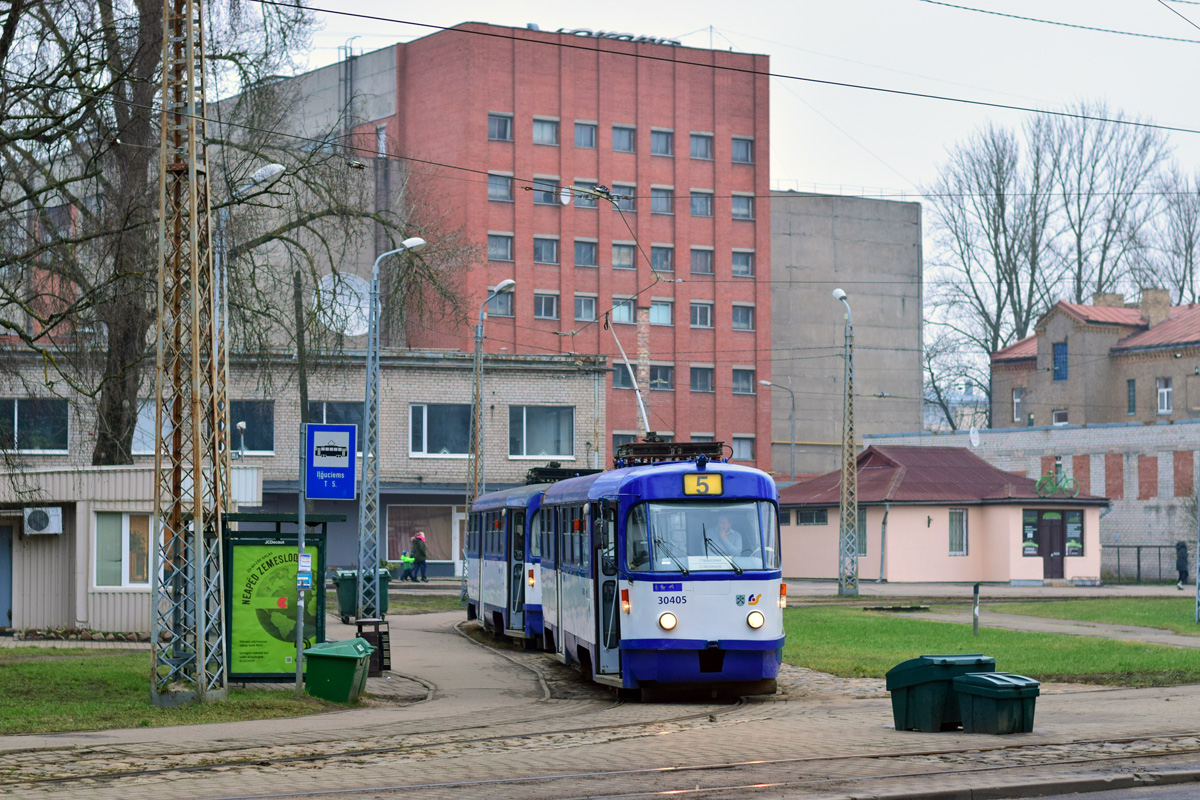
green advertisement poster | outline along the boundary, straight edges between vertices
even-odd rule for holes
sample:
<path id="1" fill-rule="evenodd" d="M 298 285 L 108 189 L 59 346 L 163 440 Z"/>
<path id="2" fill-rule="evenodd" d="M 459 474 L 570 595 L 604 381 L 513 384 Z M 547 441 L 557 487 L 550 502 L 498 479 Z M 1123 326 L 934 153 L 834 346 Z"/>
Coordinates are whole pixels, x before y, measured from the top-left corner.
<path id="1" fill-rule="evenodd" d="M 283 540 L 235 541 L 230 544 L 229 573 L 229 657 L 228 668 L 230 677 L 295 677 L 298 550 L 294 539 L 290 542 Z M 316 589 L 305 590 L 304 629 L 304 648 L 312 646 L 324 632 L 317 627 L 321 612 Z M 305 552 L 313 558 L 313 576 L 323 576 L 324 567 L 320 560 L 322 547 L 306 542 Z"/>

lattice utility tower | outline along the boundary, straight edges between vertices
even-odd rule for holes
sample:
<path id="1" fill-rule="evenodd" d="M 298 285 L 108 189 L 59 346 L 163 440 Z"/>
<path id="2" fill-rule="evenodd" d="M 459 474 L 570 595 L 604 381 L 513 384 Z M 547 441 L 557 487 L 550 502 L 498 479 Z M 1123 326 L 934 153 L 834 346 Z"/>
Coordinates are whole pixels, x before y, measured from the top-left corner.
<path id="1" fill-rule="evenodd" d="M 222 520 L 229 492 L 228 420 L 225 343 L 221 319 L 220 287 L 214 273 L 210 229 L 210 205 L 205 138 L 206 110 L 202 0 L 164 0 L 163 56 L 156 396 L 155 558 L 152 595 L 153 663 L 150 692 L 155 705 L 167 706 L 222 699 L 227 689 L 222 593 Z"/>
<path id="2" fill-rule="evenodd" d="M 858 530 L 857 473 L 854 422 L 854 385 L 853 328 L 850 307 L 844 292 L 839 289 L 833 295 L 846 306 L 846 321 L 844 339 L 844 385 L 843 434 L 841 452 L 841 472 L 839 558 L 839 596 L 857 597 L 859 593 L 858 580 L 858 536 L 866 534 Z"/>

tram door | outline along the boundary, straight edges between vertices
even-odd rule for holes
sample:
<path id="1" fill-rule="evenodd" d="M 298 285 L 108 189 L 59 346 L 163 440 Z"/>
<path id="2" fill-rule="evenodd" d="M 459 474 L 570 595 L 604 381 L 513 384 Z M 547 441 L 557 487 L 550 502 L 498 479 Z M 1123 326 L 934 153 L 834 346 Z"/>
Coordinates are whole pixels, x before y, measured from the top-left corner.
<path id="1" fill-rule="evenodd" d="M 544 522 L 553 525 L 552 537 L 554 541 L 556 564 L 555 576 L 556 592 L 556 626 L 555 646 L 557 654 L 565 657 L 565 633 L 563 628 L 565 599 L 564 586 L 564 561 L 566 557 L 566 550 L 564 546 L 565 528 L 564 520 L 565 508 L 556 506 L 551 517 Z"/>
<path id="2" fill-rule="evenodd" d="M 507 576 L 508 589 L 507 596 L 507 616 L 509 630 L 524 632 L 525 583 L 523 579 L 525 555 L 525 533 L 526 513 L 522 511 L 513 511 L 509 531 L 510 540 L 508 549 Z"/>
<path id="3" fill-rule="evenodd" d="M 600 674 L 620 674 L 620 607 L 619 576 L 617 567 L 616 528 L 616 511 L 613 507 L 603 506 L 595 527 L 596 557 L 595 561 L 596 589 L 598 660 L 597 667 Z"/>

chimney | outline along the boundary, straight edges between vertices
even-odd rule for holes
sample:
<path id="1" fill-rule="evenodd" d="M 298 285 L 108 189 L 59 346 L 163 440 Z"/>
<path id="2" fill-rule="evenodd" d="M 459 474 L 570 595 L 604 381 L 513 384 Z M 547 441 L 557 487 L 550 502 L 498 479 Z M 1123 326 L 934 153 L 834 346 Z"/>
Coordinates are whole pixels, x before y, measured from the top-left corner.
<path id="1" fill-rule="evenodd" d="M 1142 288 L 1139 308 L 1146 319 L 1150 328 L 1154 327 L 1167 319 L 1170 315 L 1170 296 L 1168 290 L 1155 288 Z"/>
<path id="2" fill-rule="evenodd" d="M 1124 297 L 1122 293 L 1097 292 L 1092 295 L 1092 305 L 1098 307 L 1114 307 L 1119 308 L 1124 306 Z"/>

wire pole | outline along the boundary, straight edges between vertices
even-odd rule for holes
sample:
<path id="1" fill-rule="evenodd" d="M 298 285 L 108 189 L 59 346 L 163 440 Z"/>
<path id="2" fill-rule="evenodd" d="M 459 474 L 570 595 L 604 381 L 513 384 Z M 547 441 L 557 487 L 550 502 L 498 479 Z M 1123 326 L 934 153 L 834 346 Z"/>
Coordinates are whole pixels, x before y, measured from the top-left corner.
<path id="1" fill-rule="evenodd" d="M 853 384 L 853 330 L 850 306 L 845 292 L 839 288 L 834 290 L 833 296 L 846 306 L 843 424 L 840 511 L 839 564 L 839 596 L 858 597 L 858 536 L 857 471 L 854 435 Z"/>

